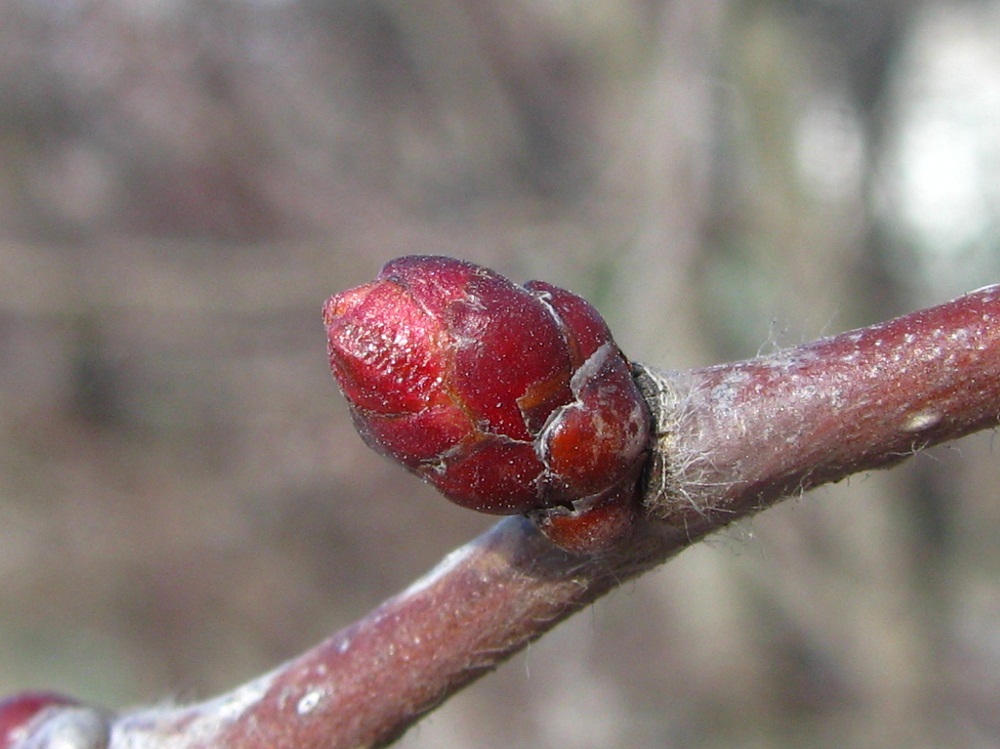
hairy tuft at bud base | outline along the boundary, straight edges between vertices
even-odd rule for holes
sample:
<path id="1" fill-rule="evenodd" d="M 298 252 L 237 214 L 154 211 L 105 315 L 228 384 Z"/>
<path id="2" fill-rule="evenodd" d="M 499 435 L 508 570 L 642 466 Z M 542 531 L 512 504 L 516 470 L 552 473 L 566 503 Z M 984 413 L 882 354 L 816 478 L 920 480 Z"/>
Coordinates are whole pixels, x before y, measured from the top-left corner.
<path id="1" fill-rule="evenodd" d="M 536 280 L 519 287 L 491 270 L 446 257 L 412 256 L 390 261 L 373 282 L 331 297 L 322 310 L 332 371 L 348 401 L 355 424 L 366 443 L 426 479 L 457 504 L 492 514 L 529 513 L 556 543 L 571 550 L 594 551 L 620 541 L 635 514 L 635 487 L 649 442 L 650 416 L 625 360 L 601 316 L 587 301 L 563 289 Z M 566 531 L 576 523 L 580 533 Z"/>

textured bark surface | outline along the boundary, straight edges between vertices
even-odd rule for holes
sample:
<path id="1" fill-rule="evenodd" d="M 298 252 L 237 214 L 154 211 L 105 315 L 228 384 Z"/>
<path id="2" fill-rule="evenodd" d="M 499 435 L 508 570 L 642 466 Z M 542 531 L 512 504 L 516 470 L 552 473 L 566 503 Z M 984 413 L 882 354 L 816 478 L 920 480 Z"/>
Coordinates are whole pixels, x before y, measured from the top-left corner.
<path id="1" fill-rule="evenodd" d="M 865 470 L 893 465 L 925 447 L 996 425 L 1000 414 L 1000 287 L 992 285 L 942 305 L 764 357 L 682 373 L 646 375 L 646 391 L 660 400 L 660 444 L 648 499 L 652 514 L 697 536 L 785 496 Z"/>

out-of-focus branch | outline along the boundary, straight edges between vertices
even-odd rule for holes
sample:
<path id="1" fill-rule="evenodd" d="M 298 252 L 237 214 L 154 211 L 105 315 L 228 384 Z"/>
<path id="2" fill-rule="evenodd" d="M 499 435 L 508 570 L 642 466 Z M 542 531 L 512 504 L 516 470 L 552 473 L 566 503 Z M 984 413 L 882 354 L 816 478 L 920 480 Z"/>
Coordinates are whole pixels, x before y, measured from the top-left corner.
<path id="1" fill-rule="evenodd" d="M 185 707 L 146 709 L 113 720 L 109 745 L 115 749 L 214 747 L 314 749 L 383 746 L 453 693 L 515 653 L 563 619 L 621 583 L 661 563 L 682 548 L 733 521 L 811 487 L 898 462 L 923 448 L 1000 423 L 1000 286 L 992 286 L 931 309 L 754 360 L 683 372 L 660 372 L 637 366 L 637 376 L 651 406 L 658 429 L 645 495 L 647 516 L 629 544 L 599 557 L 578 557 L 554 548 L 527 520 L 511 517 L 445 558 L 435 570 L 354 624 L 277 670 L 214 700 Z"/>

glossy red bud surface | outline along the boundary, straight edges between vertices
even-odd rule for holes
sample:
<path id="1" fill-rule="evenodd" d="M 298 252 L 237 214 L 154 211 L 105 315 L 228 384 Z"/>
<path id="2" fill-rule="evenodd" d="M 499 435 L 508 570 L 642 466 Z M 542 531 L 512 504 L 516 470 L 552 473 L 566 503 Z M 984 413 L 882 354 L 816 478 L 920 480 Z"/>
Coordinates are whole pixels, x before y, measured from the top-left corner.
<path id="1" fill-rule="evenodd" d="M 445 257 L 411 256 L 389 262 L 373 282 L 331 297 L 323 308 L 332 371 L 350 405 L 355 424 L 367 443 L 432 483 L 453 502 L 484 512 L 506 515 L 559 507 L 576 518 L 581 509 L 631 501 L 649 440 L 650 414 L 631 376 L 631 369 L 597 311 L 585 300 L 561 288 L 535 281 L 520 287 L 491 270 Z"/>
<path id="2" fill-rule="evenodd" d="M 625 482 L 619 492 L 598 498 L 593 504 L 586 504 L 582 507 L 555 507 L 529 512 L 529 516 L 538 528 L 556 545 L 572 552 L 592 554 L 607 551 L 627 539 L 631 534 L 639 515 L 639 508 L 632 495 L 634 485 Z"/>

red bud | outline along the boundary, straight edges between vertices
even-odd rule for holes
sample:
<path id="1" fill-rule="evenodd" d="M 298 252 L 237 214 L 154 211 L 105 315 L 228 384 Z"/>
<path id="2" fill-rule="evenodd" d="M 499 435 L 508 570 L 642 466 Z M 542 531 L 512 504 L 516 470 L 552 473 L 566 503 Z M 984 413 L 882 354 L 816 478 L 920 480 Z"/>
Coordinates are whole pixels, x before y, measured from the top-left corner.
<path id="1" fill-rule="evenodd" d="M 0 700 L 0 749 L 13 749 L 25 738 L 34 719 L 41 713 L 49 708 L 70 706 L 77 704 L 75 700 L 54 692 L 44 691 L 27 691 L 12 695 Z"/>
<path id="2" fill-rule="evenodd" d="M 373 282 L 330 298 L 323 309 L 332 371 L 349 403 L 356 426 L 367 443 L 429 481 L 454 502 L 486 513 L 507 514 L 558 509 L 560 529 L 596 508 L 634 503 L 634 489 L 649 439 L 650 414 L 631 376 L 630 366 L 614 342 L 604 321 L 588 302 L 567 291 L 536 280 L 522 287 L 491 271 L 466 262 L 442 257 L 410 256 L 389 262 Z M 592 541 L 602 534 L 588 531 L 580 549 L 611 545 Z M 618 521 L 635 513 L 617 513 Z"/>

